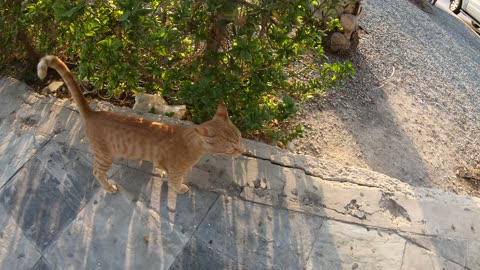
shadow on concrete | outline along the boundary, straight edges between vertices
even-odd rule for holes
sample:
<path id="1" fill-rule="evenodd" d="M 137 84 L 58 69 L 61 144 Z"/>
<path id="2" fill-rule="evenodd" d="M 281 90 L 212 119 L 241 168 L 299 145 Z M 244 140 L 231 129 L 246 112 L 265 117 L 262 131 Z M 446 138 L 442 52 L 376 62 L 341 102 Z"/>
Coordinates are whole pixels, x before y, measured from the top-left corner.
<path id="1" fill-rule="evenodd" d="M 362 64 L 357 76 L 361 76 L 361 80 L 352 82 L 346 92 L 338 94 L 346 97 L 341 101 L 346 105 L 342 107 L 328 108 L 341 119 L 350 119 L 341 123 L 352 136 L 360 148 L 364 159 L 370 169 L 403 181 L 414 186 L 431 187 L 433 177 L 438 178 L 438 174 L 430 167 L 419 152 L 419 148 L 407 132 L 402 127 L 401 119 L 397 116 L 389 98 L 397 85 L 392 85 L 402 80 L 408 80 L 408 76 L 398 76 L 398 70 L 406 69 L 408 75 L 413 74 L 420 77 L 450 76 L 452 74 L 446 74 L 445 69 L 434 70 L 439 64 L 434 62 L 440 58 L 435 56 L 423 60 L 416 66 L 424 69 L 423 74 L 409 69 L 407 60 L 404 66 L 393 66 L 399 62 L 392 61 L 392 67 L 397 69 L 396 76 L 398 80 L 394 82 L 386 80 L 380 81 L 373 70 L 369 70 L 366 64 Z M 436 10 L 434 14 L 424 20 L 429 22 L 456 29 L 456 31 L 445 31 L 440 34 L 447 33 L 452 41 L 464 39 L 468 35 L 474 35 L 470 30 L 453 18 L 449 14 Z M 409 21 L 400 23 L 416 25 L 419 29 L 415 37 L 420 44 L 425 45 L 423 49 L 428 50 L 428 43 L 439 41 L 426 39 L 422 34 L 423 28 L 428 29 L 428 25 L 423 25 L 417 21 Z M 427 240 L 430 250 L 438 254 L 444 253 L 445 247 L 441 235 Z M 465 57 L 460 50 L 451 51 L 452 46 L 459 44 L 444 44 L 445 51 L 439 52 L 432 52 L 432 54 L 449 54 L 456 53 L 458 61 L 474 61 Z M 370 81 L 369 85 L 378 85 L 373 89 L 367 89 L 367 99 L 360 98 L 357 91 L 365 91 L 361 81 Z M 373 62 L 367 56 L 360 53 L 355 56 L 354 63 L 366 63 Z M 432 265 L 439 266 L 444 265 L 445 261 L 438 259 L 432 261 Z M 464 49 L 474 52 L 480 42 Z M 441 210 L 437 213 L 425 213 L 424 216 L 442 216 Z M 476 99 L 464 101 L 475 107 Z M 443 25 L 445 21 L 451 22 L 451 25 Z M 391 61 L 385 53 L 385 61 Z M 438 89 L 438 91 L 445 91 L 450 89 Z M 385 44 L 391 44 L 394 38 Z M 406 27 L 399 23 L 398 27 Z M 420 211 L 428 211 L 428 209 L 420 209 Z M 387 16 L 387 14 L 377 14 Z M 422 91 L 419 86 L 418 91 Z M 423 96 L 420 92 L 418 96 Z"/>
<path id="2" fill-rule="evenodd" d="M 301 177 L 303 171 L 274 165 L 268 160 L 243 156 L 234 159 L 230 158 L 207 156 L 196 165 L 187 180 L 191 185 L 191 192 L 180 196 L 167 187 L 150 163 L 121 162 L 110 170 L 111 179 L 119 184 L 120 192 L 114 195 L 106 193 L 100 188 L 92 173 L 91 157 L 79 143 L 77 135 L 69 136 L 69 132 L 81 130 L 79 116 L 72 112 L 67 118 L 70 126 L 49 141 L 15 173 L 0 190 L 0 202 L 19 227 L 27 239 L 33 243 L 41 255 L 32 265 L 48 269 L 52 264 L 56 268 L 94 269 L 98 267 L 106 269 L 144 269 L 148 268 L 193 269 L 344 269 L 344 254 L 338 254 L 337 235 L 330 234 L 329 227 L 324 227 L 326 214 L 322 204 L 323 189 L 309 177 Z M 370 147 L 378 151 L 385 151 L 380 147 L 376 147 L 374 142 L 388 143 L 388 139 L 382 139 L 381 130 L 368 139 L 364 139 L 377 125 L 375 121 L 383 121 L 395 126 L 395 119 L 386 101 L 382 101 L 365 110 L 374 118 L 360 115 L 361 123 L 350 124 L 351 133 L 360 132 L 355 135 L 366 149 Z M 286 209 L 289 203 L 285 192 L 291 192 L 290 188 L 301 190 L 313 187 L 319 195 L 309 195 L 294 202 L 298 208 L 294 211 Z M 394 134 L 401 146 L 405 142 L 408 155 L 404 158 L 418 159 L 413 145 L 400 128 L 393 126 Z M 382 169 L 384 161 L 372 154 L 369 163 Z M 49 114 L 51 107 L 45 106 L 39 114 L 50 120 L 58 116 Z M 55 119 L 51 127 L 60 127 L 62 122 Z M 417 166 L 422 170 L 422 165 L 410 161 L 409 166 Z M 8 244 L 16 245 L 18 238 L 12 238 Z M 10 269 L 12 265 L 0 265 L 0 268 Z M 307 214 L 313 207 L 316 214 Z M 40 119 L 37 123 L 41 126 L 44 122 Z M 26 130 L 36 130 L 34 126 Z M 8 250 L 16 250 L 12 245 Z M 393 160 L 394 155 L 386 156 Z"/>
<path id="3" fill-rule="evenodd" d="M 418 152 L 417 147 L 400 125 L 399 120 L 389 104 L 388 96 L 383 88 L 369 89 L 367 95 L 374 96 L 367 102 L 361 98 L 357 97 L 355 91 L 364 91 L 361 84 L 351 82 L 354 86 L 345 93 L 346 97 L 342 101 L 343 106 L 339 106 L 331 109 L 338 117 L 338 119 L 350 119 L 342 122 L 343 126 L 352 136 L 359 147 L 362 154 L 362 159 L 367 163 L 369 168 L 373 170 L 416 186 L 431 187 L 431 177 L 424 160 Z M 364 76 L 363 79 L 373 81 L 378 85 L 382 84 L 369 70 L 361 70 L 357 76 Z M 356 56 L 362 61 L 363 56 L 360 54 Z"/>
<path id="4" fill-rule="evenodd" d="M 268 161 L 246 157 L 232 158 L 216 156 L 207 156 L 196 165 L 189 181 L 194 185 L 198 185 L 207 190 L 214 190 L 222 194 L 207 215 L 190 242 L 174 263 L 173 269 L 207 269 L 210 262 L 219 267 L 214 269 L 301 269 L 306 267 L 316 239 L 323 222 L 322 210 L 318 207 L 318 216 L 301 213 L 285 209 L 286 198 L 283 194 L 287 175 L 284 175 L 280 166 L 274 166 Z M 208 180 L 196 178 L 198 170 L 207 171 Z M 265 203 L 250 199 L 250 195 L 269 200 Z M 304 183 L 305 178 L 298 178 L 298 185 L 312 185 L 312 183 Z M 331 250 L 329 261 L 340 261 Z M 340 263 L 337 267 L 327 264 L 333 269 L 342 269 Z M 261 181 L 266 185 L 264 189 L 258 186 Z M 314 265 L 310 265 L 310 269 L 319 269 Z M 273 202 L 273 207 L 269 204 Z"/>

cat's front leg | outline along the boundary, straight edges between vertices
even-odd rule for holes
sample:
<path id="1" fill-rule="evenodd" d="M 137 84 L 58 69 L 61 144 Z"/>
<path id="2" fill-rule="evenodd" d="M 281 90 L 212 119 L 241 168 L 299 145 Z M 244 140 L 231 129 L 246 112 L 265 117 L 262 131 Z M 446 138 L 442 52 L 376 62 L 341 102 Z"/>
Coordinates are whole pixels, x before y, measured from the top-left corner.
<path id="1" fill-rule="evenodd" d="M 179 194 L 183 194 L 189 191 L 189 187 L 186 185 L 182 183 L 179 187 L 175 187 L 175 191 Z"/>
<path id="2" fill-rule="evenodd" d="M 158 171 L 160 171 L 158 175 L 162 178 L 165 178 L 167 175 L 167 171 L 162 165 L 161 166 L 159 162 L 154 162 L 154 165 Z"/>
<path id="3" fill-rule="evenodd" d="M 116 185 L 107 180 L 106 175 L 107 171 L 108 171 L 112 164 L 112 160 L 111 157 L 107 156 L 103 157 L 99 157 L 97 154 L 95 157 L 94 164 L 94 168 L 93 173 L 96 178 L 102 186 L 106 191 L 111 193 L 115 193 L 119 190 L 118 189 Z"/>
<path id="4" fill-rule="evenodd" d="M 170 173 L 168 174 L 169 186 L 173 187 L 178 194 L 183 194 L 189 191 L 189 187 L 183 183 L 184 172 L 173 172 L 175 173 Z"/>

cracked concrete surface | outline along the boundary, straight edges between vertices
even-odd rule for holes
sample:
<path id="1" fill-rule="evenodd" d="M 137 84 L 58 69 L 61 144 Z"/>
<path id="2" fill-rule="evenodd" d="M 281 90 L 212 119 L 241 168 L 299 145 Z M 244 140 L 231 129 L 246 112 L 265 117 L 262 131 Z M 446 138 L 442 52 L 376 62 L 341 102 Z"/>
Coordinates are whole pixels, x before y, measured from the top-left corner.
<path id="1" fill-rule="evenodd" d="M 5 77 L 0 82 L 0 262 L 0 269 L 397 269 L 480 269 L 480 200 L 433 189 L 414 187 L 382 174 L 358 168 L 342 166 L 334 162 L 295 154 L 245 139 L 247 153 L 237 158 L 207 155 L 197 163 L 186 179 L 192 190 L 186 195 L 178 195 L 168 189 L 161 172 L 147 162 L 117 160 L 109 173 L 109 178 L 119 184 L 120 192 L 114 195 L 105 193 L 93 178 L 91 156 L 83 134 L 83 124 L 72 102 L 37 95 L 22 83 Z M 118 108 L 102 103 L 94 103 L 92 107 L 135 115 L 129 108 Z M 156 115 L 141 114 L 150 120 L 187 125 L 191 124 Z"/>

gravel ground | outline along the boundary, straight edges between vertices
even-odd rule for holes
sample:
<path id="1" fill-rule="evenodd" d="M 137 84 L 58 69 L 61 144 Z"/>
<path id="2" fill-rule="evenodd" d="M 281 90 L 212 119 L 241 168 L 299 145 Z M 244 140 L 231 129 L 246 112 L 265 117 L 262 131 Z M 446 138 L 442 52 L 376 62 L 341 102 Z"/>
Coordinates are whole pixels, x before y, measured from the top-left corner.
<path id="1" fill-rule="evenodd" d="M 362 34 L 357 53 L 351 60 L 357 70 L 356 78 L 342 86 L 340 90 L 324 98 L 312 101 L 302 106 L 297 115 L 296 121 L 305 125 L 305 138 L 294 141 L 293 151 L 338 161 L 343 164 L 368 168 L 399 179 L 415 186 L 432 187 L 469 195 L 480 196 L 479 185 L 455 176 L 455 169 L 459 166 L 472 168 L 480 165 L 479 139 L 480 127 L 480 37 L 456 17 L 434 6 L 432 14 L 424 12 L 407 0 L 364 0 L 366 12 L 360 24 L 366 32 Z"/>

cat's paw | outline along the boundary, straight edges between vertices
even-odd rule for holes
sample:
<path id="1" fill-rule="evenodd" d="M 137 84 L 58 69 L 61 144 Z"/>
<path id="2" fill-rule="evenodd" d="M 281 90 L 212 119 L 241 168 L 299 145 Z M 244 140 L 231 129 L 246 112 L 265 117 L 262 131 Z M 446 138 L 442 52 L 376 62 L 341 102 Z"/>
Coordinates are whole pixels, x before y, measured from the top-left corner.
<path id="1" fill-rule="evenodd" d="M 180 188 L 175 188 L 176 192 L 179 194 L 183 194 L 189 191 L 189 187 L 187 185 L 183 184 L 181 184 Z"/>
<path id="2" fill-rule="evenodd" d="M 106 191 L 110 193 L 117 193 L 118 189 L 117 185 L 115 184 L 110 184 L 110 186 L 106 188 Z"/>

